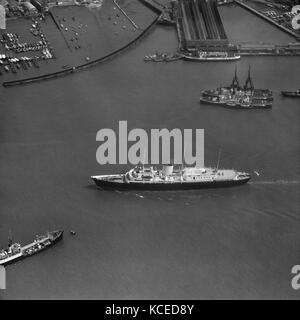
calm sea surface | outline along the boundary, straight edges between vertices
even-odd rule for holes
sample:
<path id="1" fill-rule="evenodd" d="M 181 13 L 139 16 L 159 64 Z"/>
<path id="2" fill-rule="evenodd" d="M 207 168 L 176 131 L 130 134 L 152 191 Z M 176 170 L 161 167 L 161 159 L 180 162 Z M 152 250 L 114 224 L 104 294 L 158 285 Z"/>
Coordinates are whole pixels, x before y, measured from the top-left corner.
<path id="1" fill-rule="evenodd" d="M 143 56 L 157 51 L 174 51 L 177 46 L 176 31 L 170 27 L 157 27 L 141 43 L 114 59 L 83 72 L 51 81 L 0 90 L 0 248 L 5 246 L 9 228 L 13 232 L 15 240 L 25 244 L 37 234 L 61 227 L 66 231 L 64 241 L 44 253 L 7 267 L 7 290 L 0 293 L 0 299 L 49 299 L 60 298 L 140 299 L 263 298 L 298 299 L 300 293 L 291 288 L 291 267 L 300 263 L 299 160 L 300 109 L 299 100 L 285 99 L 280 96 L 280 90 L 295 90 L 300 86 L 299 57 L 262 57 L 244 58 L 237 63 L 240 81 L 244 81 L 250 63 L 252 67 L 254 83 L 257 87 L 269 87 L 274 93 L 274 105 L 272 110 L 237 111 L 198 104 L 200 90 L 231 82 L 235 63 L 200 63 L 179 61 L 167 64 L 143 63 Z M 96 131 L 105 127 L 117 130 L 119 120 L 128 120 L 129 128 L 205 128 L 205 165 L 216 165 L 218 149 L 222 148 L 221 166 L 259 173 L 248 185 L 227 189 L 174 192 L 107 192 L 96 189 L 89 178 L 91 174 L 121 172 L 129 168 L 125 166 L 99 166 L 96 161 Z M 288 43 L 293 39 L 241 9 L 221 8 L 226 30 L 232 40 L 240 41 Z M 71 229 L 78 233 L 74 238 L 68 234 Z"/>

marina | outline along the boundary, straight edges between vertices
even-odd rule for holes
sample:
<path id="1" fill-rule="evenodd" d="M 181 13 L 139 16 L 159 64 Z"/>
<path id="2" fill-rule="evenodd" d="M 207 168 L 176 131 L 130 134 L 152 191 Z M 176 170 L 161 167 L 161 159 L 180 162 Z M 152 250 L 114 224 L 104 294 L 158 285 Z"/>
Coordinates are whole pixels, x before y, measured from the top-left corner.
<path id="1" fill-rule="evenodd" d="M 39 7 L 30 13 L 25 10 L 26 16 L 32 23 L 26 27 L 32 36 L 28 42 L 20 38 L 18 27 L 14 30 L 11 26 L 20 24 L 25 15 L 18 15 L 15 10 L 16 17 L 8 19 L 8 25 L 12 32 L 2 34 L 3 55 L 7 57 L 1 61 L 0 70 L 5 87 L 35 82 L 41 80 L 55 78 L 82 70 L 113 57 L 135 44 L 152 30 L 159 23 L 166 25 L 176 26 L 179 45 L 177 53 L 157 56 L 152 54 L 145 56 L 145 61 L 168 62 L 183 59 L 187 61 L 235 61 L 244 56 L 300 56 L 299 42 L 283 44 L 261 43 L 242 43 L 229 41 L 222 20 L 218 7 L 233 4 L 229 2 L 219 3 L 214 0 L 205 1 L 199 0 L 194 0 L 190 2 L 186 0 L 160 2 L 151 0 L 135 1 L 131 4 L 139 9 L 147 8 L 150 21 L 138 22 L 140 10 L 136 17 L 130 17 L 118 2 L 112 2 L 114 10 L 109 3 L 99 3 L 95 0 L 91 2 L 93 12 L 87 11 L 86 5 L 63 5 Z M 94 32 L 99 32 L 94 20 L 91 26 L 79 23 L 81 18 L 88 21 L 95 13 L 107 29 L 108 33 L 113 32 L 115 38 L 128 33 L 138 33 L 135 37 L 131 37 L 122 44 L 116 40 L 116 48 L 108 52 L 103 52 L 101 45 Z M 58 57 L 55 52 L 56 47 L 64 50 Z M 109 13 L 106 21 L 101 18 L 113 9 L 113 14 Z M 95 47 L 95 52 L 91 52 L 91 47 Z M 67 64 L 71 67 L 61 69 Z M 31 71 L 33 66 L 36 71 Z M 272 13 L 269 9 L 268 15 Z M 85 48 L 89 48 L 88 52 Z"/>
<path id="2" fill-rule="evenodd" d="M 94 66 L 99 63 L 103 62 L 117 55 L 134 45 L 137 39 L 133 40 L 135 41 L 129 43 L 120 49 L 113 52 L 112 53 L 102 57 L 101 58 L 90 61 L 90 59 L 86 59 L 85 58 L 86 62 L 80 65 L 71 67 L 72 66 L 66 65 L 62 66 L 63 70 L 46 74 L 43 74 L 39 76 L 27 78 L 25 78 L 18 80 L 7 81 L 3 82 L 3 86 L 6 87 L 11 87 L 13 86 L 27 84 L 35 82 L 42 80 L 47 80 L 55 78 L 62 76 L 65 76 L 74 72 L 83 70 L 90 67 Z M 145 30 L 139 37 L 143 37 L 148 31 L 149 30 Z M 148 27 L 150 28 L 153 26 L 151 25 Z"/>
<path id="3" fill-rule="evenodd" d="M 133 7 L 136 12 L 135 17 L 129 19 L 116 7 L 114 3 L 105 1 L 103 7 L 90 9 L 84 5 L 53 6 L 46 12 L 41 15 L 36 15 L 30 19 L 22 17 L 10 20 L 7 23 L 10 32 L 6 32 L 12 35 L 12 43 L 2 43 L 4 51 L 2 51 L 0 42 L 0 52 L 10 57 L 19 59 L 22 57 L 30 59 L 32 66 L 37 65 L 31 61 L 35 59 L 39 66 L 33 70 L 29 68 L 20 70 L 15 74 L 8 72 L 2 82 L 5 87 L 36 82 L 42 80 L 67 75 L 72 72 L 81 70 L 116 56 L 121 52 L 133 46 L 152 30 L 157 21 L 159 16 L 158 12 L 150 9 L 138 0 L 130 1 L 129 10 Z M 101 45 L 108 37 L 112 37 L 109 47 Z M 70 69 L 62 70 L 63 65 L 70 65 Z M 0 38 L 6 34 L 0 29 Z M 39 36 L 43 44 L 36 41 Z M 41 50 L 42 55 L 37 55 L 38 51 L 34 50 Z M 55 50 L 59 50 L 59 55 L 55 54 Z M 131 23 L 135 21 L 137 28 Z M 17 54 L 14 50 L 21 51 Z M 86 21 L 85 25 L 80 21 Z"/>

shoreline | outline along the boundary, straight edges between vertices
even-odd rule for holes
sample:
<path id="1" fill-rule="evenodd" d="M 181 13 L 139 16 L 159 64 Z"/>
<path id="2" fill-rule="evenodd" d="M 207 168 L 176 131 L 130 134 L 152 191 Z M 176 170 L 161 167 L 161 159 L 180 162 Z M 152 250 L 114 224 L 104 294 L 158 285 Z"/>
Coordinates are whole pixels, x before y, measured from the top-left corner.
<path id="1" fill-rule="evenodd" d="M 116 48 L 111 52 L 107 52 L 103 55 L 97 58 L 87 62 L 82 63 L 76 64 L 76 61 L 73 65 L 71 62 L 69 67 L 63 70 L 57 70 L 57 69 L 52 72 L 51 71 L 43 74 L 37 75 L 33 75 L 30 77 L 24 77 L 20 79 L 3 81 L 2 84 L 3 87 L 8 87 L 27 84 L 59 77 L 71 74 L 85 69 L 93 66 L 97 64 L 105 61 L 121 53 L 127 49 L 134 45 L 151 31 L 157 23 L 160 15 L 156 15 L 152 21 L 143 29 L 141 31 L 135 38 L 130 40 L 126 43 L 124 43 L 122 47 Z M 49 17 L 54 23 L 58 30 L 61 34 L 64 41 L 67 42 L 58 24 L 58 22 L 51 11 L 48 12 Z M 68 43 L 66 43 L 66 44 L 68 48 Z"/>

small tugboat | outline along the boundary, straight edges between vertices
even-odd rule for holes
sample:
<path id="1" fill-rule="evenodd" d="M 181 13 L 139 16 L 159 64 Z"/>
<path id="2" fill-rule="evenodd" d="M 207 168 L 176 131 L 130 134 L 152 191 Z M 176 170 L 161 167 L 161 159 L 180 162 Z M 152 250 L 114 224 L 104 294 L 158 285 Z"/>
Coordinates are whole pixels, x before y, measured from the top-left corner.
<path id="1" fill-rule="evenodd" d="M 151 55 L 147 55 L 144 57 L 144 61 L 163 62 L 169 62 L 178 60 L 182 58 L 181 54 L 177 53 L 172 54 L 168 53 L 160 53 L 156 52 L 156 53 Z"/>
<path id="2" fill-rule="evenodd" d="M 300 98 L 300 87 L 299 90 L 291 92 L 289 91 L 281 91 L 282 95 L 285 97 L 287 97 Z"/>
<path id="3" fill-rule="evenodd" d="M 224 106 L 226 107 L 238 109 L 249 109 L 260 108 L 264 109 L 272 107 L 273 97 L 272 91 L 268 89 L 255 89 L 253 83 L 250 73 L 250 67 L 248 71 L 248 75 L 245 84 L 242 88 L 240 85 L 237 76 L 237 71 L 235 68 L 235 75 L 231 84 L 229 87 L 220 87 L 216 89 L 202 91 L 200 99 L 200 103 L 206 103 Z"/>
<path id="4" fill-rule="evenodd" d="M 239 172 L 232 169 L 204 168 L 194 167 L 182 167 L 175 170 L 173 165 L 164 165 L 162 169 L 155 169 L 151 166 L 147 168 L 143 166 L 136 166 L 125 174 L 105 175 L 100 175 L 91 177 L 98 187 L 103 188 L 107 188 L 121 190 L 127 189 L 142 190 L 181 190 L 207 188 L 230 187 L 247 183 L 251 178 L 250 174 L 243 172 Z"/>
<path id="5" fill-rule="evenodd" d="M 58 230 L 50 232 L 42 236 L 36 236 L 36 239 L 31 243 L 22 247 L 19 243 L 12 243 L 11 236 L 9 239 L 8 248 L 0 250 L 0 265 L 4 266 L 10 264 L 38 253 L 50 247 L 59 241 L 63 238 L 63 230 Z"/>

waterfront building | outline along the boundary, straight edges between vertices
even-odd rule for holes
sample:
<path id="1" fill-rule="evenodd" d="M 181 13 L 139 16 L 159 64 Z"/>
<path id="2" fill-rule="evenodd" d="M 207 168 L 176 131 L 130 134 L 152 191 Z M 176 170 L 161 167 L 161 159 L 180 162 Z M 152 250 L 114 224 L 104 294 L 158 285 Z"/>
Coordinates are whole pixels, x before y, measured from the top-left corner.
<path id="1" fill-rule="evenodd" d="M 236 50 L 235 46 L 230 45 L 218 10 L 216 0 L 178 0 L 177 21 L 177 26 L 182 49 L 188 51 L 221 51 Z"/>

